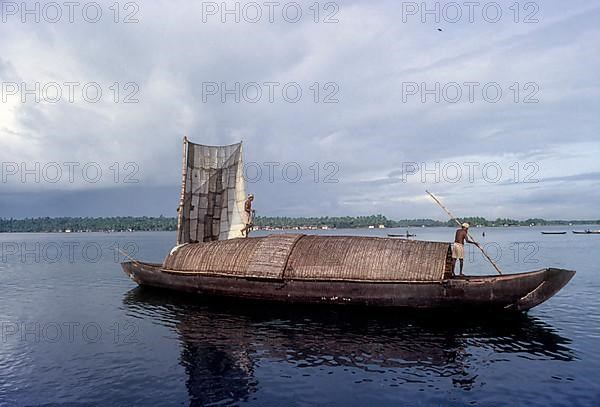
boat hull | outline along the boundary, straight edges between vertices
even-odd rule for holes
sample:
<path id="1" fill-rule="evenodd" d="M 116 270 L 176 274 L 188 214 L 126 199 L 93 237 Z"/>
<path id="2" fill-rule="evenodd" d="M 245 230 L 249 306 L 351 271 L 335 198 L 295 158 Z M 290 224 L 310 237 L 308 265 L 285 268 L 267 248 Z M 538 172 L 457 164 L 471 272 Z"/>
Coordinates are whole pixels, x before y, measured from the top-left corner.
<path id="1" fill-rule="evenodd" d="M 500 276 L 467 277 L 447 279 L 437 282 L 380 282 L 348 281 L 289 280 L 250 278 L 173 271 L 163 269 L 161 265 L 136 261 L 121 264 L 124 270 L 137 284 L 148 286 L 204 295 L 253 300 L 303 304 L 338 304 L 396 308 L 421 309 L 443 309 L 470 308 L 475 310 L 494 309 L 525 311 L 547 300 L 567 284 L 574 275 L 574 271 L 551 268 L 525 273 Z"/>

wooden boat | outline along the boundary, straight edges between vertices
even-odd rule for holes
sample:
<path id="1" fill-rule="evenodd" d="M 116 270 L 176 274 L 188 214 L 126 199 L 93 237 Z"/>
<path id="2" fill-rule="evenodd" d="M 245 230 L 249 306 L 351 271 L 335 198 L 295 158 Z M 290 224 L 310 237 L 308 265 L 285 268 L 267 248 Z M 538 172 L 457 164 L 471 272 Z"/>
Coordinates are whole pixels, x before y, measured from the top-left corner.
<path id="1" fill-rule="evenodd" d="M 588 230 L 584 231 L 572 231 L 573 234 L 600 234 L 600 231 L 597 231 Z"/>
<path id="2" fill-rule="evenodd" d="M 569 282 L 576 272 L 552 268 L 526 273 L 497 276 L 452 277 L 451 269 L 451 252 L 449 243 L 443 243 L 367 237 L 318 236 L 312 235 L 272 235 L 267 237 L 239 239 L 183 245 L 167 257 L 162 265 L 134 261 L 122 264 L 124 270 L 137 284 L 177 290 L 209 296 L 222 296 L 242 299 L 307 304 L 347 304 L 381 307 L 412 308 L 451 308 L 527 310 L 547 300 Z"/>
<path id="3" fill-rule="evenodd" d="M 562 232 L 541 232 L 541 234 L 546 235 L 564 235 L 568 232 L 560 231 Z"/>
<path id="4" fill-rule="evenodd" d="M 486 309 L 527 310 L 547 300 L 562 288 L 575 275 L 573 271 L 550 268 L 527 273 L 500 276 L 454 277 L 451 270 L 451 244 L 445 243 L 371 237 L 281 234 L 255 238 L 242 238 L 245 191 L 241 144 L 219 147 L 194 144 L 184 139 L 183 171 L 178 224 L 177 245 L 160 265 L 133 260 L 122 265 L 125 272 L 138 284 L 210 296 L 304 304 L 337 304 L 400 308 L 468 308 L 475 311 Z"/>

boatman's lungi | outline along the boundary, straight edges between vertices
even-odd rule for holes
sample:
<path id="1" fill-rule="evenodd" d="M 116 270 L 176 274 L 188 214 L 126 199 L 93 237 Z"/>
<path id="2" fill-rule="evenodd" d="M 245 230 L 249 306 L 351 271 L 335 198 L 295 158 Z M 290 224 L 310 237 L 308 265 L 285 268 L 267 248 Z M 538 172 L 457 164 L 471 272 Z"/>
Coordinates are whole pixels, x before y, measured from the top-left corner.
<path id="1" fill-rule="evenodd" d="M 246 226 L 254 224 L 253 223 L 253 217 L 251 212 L 248 212 L 244 211 L 243 213 L 242 220 Z"/>
<path id="2" fill-rule="evenodd" d="M 460 243 L 453 243 L 452 248 L 452 258 L 457 259 L 464 259 L 464 245 Z"/>

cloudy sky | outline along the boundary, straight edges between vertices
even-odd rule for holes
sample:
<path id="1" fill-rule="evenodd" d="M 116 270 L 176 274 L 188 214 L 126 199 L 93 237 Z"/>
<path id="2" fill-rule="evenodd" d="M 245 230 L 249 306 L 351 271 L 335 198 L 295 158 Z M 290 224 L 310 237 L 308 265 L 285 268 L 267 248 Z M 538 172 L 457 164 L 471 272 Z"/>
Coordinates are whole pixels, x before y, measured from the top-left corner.
<path id="1" fill-rule="evenodd" d="M 257 214 L 298 216 L 383 214 L 392 218 L 431 217 L 443 220 L 444 214 L 425 195 L 426 188 L 438 194 L 459 216 L 575 218 L 599 218 L 600 186 L 600 6 L 589 1 L 481 2 L 471 7 L 461 2 L 342 1 L 338 2 L 228 2 L 225 9 L 220 2 L 146 0 L 116 3 L 112 0 L 75 4 L 0 1 L 0 159 L 1 167 L 0 217 L 150 215 L 175 216 L 180 183 L 182 135 L 198 143 L 216 145 L 244 141 L 248 191 L 255 192 Z"/>

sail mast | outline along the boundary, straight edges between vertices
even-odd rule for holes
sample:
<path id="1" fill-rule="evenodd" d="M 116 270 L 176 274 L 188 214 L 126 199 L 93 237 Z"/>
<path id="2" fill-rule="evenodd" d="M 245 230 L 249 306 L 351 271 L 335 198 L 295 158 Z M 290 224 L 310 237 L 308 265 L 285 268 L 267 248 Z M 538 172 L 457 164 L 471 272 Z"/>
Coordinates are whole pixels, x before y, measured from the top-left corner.
<path id="1" fill-rule="evenodd" d="M 188 149 L 188 141 L 187 136 L 184 136 L 183 141 L 183 148 L 182 171 L 182 182 L 180 198 L 179 206 L 178 211 L 178 225 L 177 229 L 178 233 L 177 238 L 177 245 L 181 244 L 183 240 L 183 225 L 185 220 L 183 219 L 184 215 L 184 207 L 186 191 L 187 172 L 188 166 L 188 159 L 187 155 Z"/>

